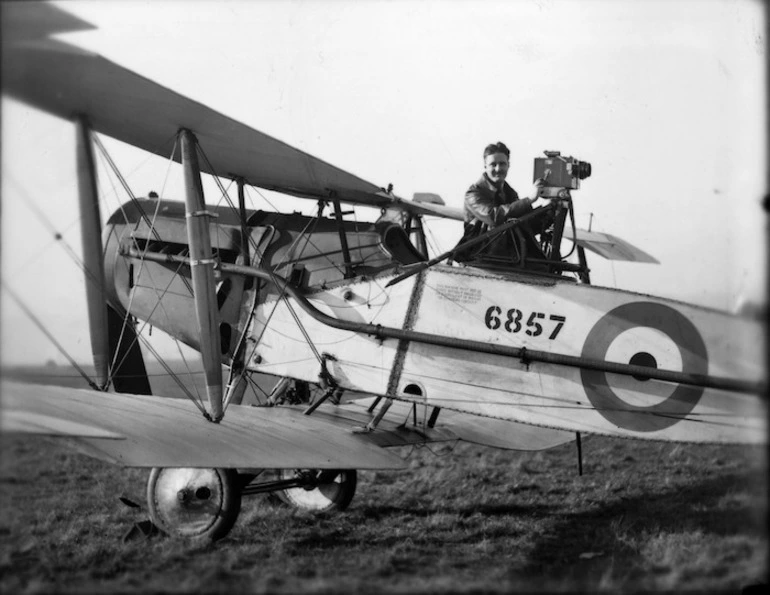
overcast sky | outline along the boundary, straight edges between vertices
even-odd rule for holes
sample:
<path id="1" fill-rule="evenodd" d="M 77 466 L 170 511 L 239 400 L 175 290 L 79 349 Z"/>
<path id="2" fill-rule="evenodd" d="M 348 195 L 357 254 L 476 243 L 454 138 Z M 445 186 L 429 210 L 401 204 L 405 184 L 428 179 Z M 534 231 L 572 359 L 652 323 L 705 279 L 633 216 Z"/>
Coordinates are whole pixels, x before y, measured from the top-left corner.
<path id="1" fill-rule="evenodd" d="M 449 205 L 461 207 L 465 189 L 481 175 L 483 146 L 501 140 L 512 149 L 511 185 L 524 190 L 532 181 L 532 159 L 548 148 L 592 162 L 593 174 L 574 195 L 578 226 L 586 227 L 593 212 L 593 229 L 616 234 L 654 255 L 662 265 L 614 263 L 589 257 L 593 283 L 679 299 L 729 311 L 741 299 L 764 299 L 765 218 L 760 206 L 766 180 L 765 62 L 768 52 L 761 4 L 752 2 L 689 1 L 513 1 L 391 2 L 323 0 L 304 2 L 65 2 L 61 6 L 99 28 L 62 37 L 378 185 L 393 183 L 396 194 L 408 198 L 416 191 L 438 192 Z M 82 275 L 27 205 L 39 205 L 77 252 L 79 248 L 72 125 L 2 99 L 2 272 L 4 281 L 20 294 L 78 359 L 89 359 Z M 183 199 L 181 169 L 116 142 L 104 141 L 137 195 L 156 188 L 170 198 Z M 5 363 L 64 361 L 4 295 L 2 299 L 2 358 Z M 433 224 L 432 237 L 439 252 L 452 247 L 462 233 L 457 223 Z M 105 172 L 100 172 L 104 217 L 128 197 L 116 190 Z"/>

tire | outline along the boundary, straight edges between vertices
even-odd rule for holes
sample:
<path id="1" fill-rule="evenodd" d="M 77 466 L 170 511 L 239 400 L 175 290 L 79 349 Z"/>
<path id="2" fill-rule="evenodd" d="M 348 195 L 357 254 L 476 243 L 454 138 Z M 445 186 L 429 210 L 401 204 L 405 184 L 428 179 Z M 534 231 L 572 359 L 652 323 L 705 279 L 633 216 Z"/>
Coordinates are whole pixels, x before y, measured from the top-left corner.
<path id="1" fill-rule="evenodd" d="M 200 537 L 214 541 L 223 537 L 231 530 L 239 514 L 241 505 L 241 482 L 235 469 L 205 468 L 153 468 L 148 481 L 147 492 L 148 506 L 152 522 L 165 533 L 177 537 Z"/>
<path id="2" fill-rule="evenodd" d="M 281 502 L 299 510 L 316 513 L 345 510 L 351 502 L 355 494 L 357 483 L 357 470 L 305 470 L 285 469 L 278 471 L 279 479 L 291 479 L 302 473 L 315 473 L 320 480 L 317 486 L 310 488 L 299 487 L 286 489 L 275 492 L 275 494 Z"/>

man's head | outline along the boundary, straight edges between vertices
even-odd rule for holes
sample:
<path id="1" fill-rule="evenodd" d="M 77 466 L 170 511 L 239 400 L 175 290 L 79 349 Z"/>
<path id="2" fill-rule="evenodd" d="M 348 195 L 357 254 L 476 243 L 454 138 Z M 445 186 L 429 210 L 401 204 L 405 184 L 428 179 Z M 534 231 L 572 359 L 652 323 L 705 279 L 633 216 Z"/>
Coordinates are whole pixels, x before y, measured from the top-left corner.
<path id="1" fill-rule="evenodd" d="M 487 145 L 484 151 L 484 160 L 485 172 L 488 178 L 496 185 L 502 185 L 508 173 L 510 151 L 503 142 Z"/>

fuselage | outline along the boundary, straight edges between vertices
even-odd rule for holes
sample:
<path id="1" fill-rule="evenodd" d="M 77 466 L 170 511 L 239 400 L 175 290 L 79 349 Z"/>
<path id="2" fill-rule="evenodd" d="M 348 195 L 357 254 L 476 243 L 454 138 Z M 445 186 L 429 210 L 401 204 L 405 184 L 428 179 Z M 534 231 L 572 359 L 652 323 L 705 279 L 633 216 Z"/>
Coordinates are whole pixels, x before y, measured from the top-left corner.
<path id="1" fill-rule="evenodd" d="M 243 226 L 230 209 L 218 209 L 210 231 L 215 255 L 222 264 L 217 285 L 222 360 L 228 364 L 238 352 L 250 370 L 315 382 L 325 375 L 341 388 L 479 415 L 577 431 L 683 441 L 750 442 L 764 440 L 764 408 L 758 397 L 728 383 L 697 385 L 697 378 L 733 379 L 748 383 L 762 381 L 757 346 L 762 343 L 761 327 L 750 320 L 675 301 L 606 288 L 582 285 L 569 278 L 531 274 L 524 271 L 492 272 L 471 267 L 438 265 L 391 287 L 385 286 L 405 265 L 420 259 L 404 232 L 389 223 L 344 223 L 349 262 L 345 261 L 339 228 L 334 220 L 249 211 Z M 183 204 L 147 200 L 141 207 L 155 222 L 153 231 L 136 208 L 112 216 L 105 231 L 106 261 L 113 303 L 197 349 L 198 341 L 188 267 L 178 261 L 160 262 L 138 259 L 137 251 L 183 257 L 187 249 Z M 652 375 L 669 371 L 693 382 L 596 370 L 579 362 L 605 362 L 650 368 Z M 237 267 L 259 268 L 260 274 L 242 274 Z M 290 281 L 292 292 L 281 290 L 283 280 Z M 134 257 L 125 253 L 133 245 Z"/>

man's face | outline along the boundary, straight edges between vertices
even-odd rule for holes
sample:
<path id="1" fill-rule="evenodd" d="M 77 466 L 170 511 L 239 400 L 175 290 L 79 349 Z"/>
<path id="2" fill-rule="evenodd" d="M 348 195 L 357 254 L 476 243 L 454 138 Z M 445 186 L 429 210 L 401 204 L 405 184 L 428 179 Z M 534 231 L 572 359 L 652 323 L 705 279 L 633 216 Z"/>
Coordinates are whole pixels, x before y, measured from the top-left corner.
<path id="1" fill-rule="evenodd" d="M 509 167 L 508 157 L 503 153 L 496 153 L 488 155 L 485 159 L 485 171 L 489 179 L 496 184 L 502 184 L 506 177 Z"/>

